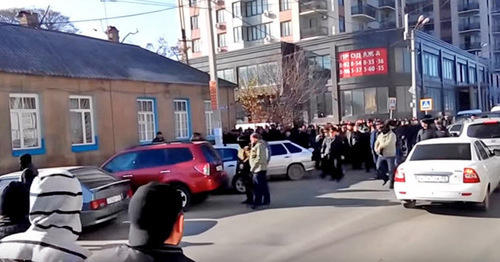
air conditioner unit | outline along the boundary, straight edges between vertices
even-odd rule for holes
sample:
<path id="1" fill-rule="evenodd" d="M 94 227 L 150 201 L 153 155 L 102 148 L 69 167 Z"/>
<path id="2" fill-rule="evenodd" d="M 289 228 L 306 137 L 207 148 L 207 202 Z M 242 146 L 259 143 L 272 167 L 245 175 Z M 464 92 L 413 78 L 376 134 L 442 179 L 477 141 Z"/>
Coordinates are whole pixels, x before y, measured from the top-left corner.
<path id="1" fill-rule="evenodd" d="M 272 11 L 268 10 L 264 11 L 263 15 L 264 13 L 264 16 L 269 17 L 272 15 Z"/>
<path id="2" fill-rule="evenodd" d="M 267 42 L 271 42 L 272 41 L 272 37 L 268 35 L 268 36 L 265 37 L 265 41 Z"/>

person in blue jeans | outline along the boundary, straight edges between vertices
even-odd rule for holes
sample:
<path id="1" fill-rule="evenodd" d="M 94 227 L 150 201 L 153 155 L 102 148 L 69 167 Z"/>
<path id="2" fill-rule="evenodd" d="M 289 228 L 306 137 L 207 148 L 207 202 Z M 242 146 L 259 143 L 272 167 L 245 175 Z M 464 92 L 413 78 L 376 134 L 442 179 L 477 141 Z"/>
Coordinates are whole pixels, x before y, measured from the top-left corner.
<path id="1" fill-rule="evenodd" d="M 265 142 L 261 139 L 259 134 L 255 133 L 250 136 L 250 139 L 252 146 L 250 153 L 250 170 L 253 174 L 254 190 L 255 197 L 254 202 L 253 209 L 256 209 L 263 205 L 270 205 L 270 193 L 267 180 L 267 170 L 269 159 L 270 152 L 269 148 Z"/>
<path id="2" fill-rule="evenodd" d="M 385 124 L 382 129 L 380 133 L 377 137 L 375 144 L 375 151 L 378 156 L 376 164 L 376 167 L 380 174 L 381 174 L 384 181 L 384 186 L 390 179 L 390 187 L 392 190 L 394 183 L 394 172 L 396 153 L 396 146 L 397 138 L 395 133 L 391 131 L 389 124 Z M 384 165 L 386 163 L 388 172 L 385 172 Z M 389 177 L 387 177 L 386 173 L 389 173 Z"/>

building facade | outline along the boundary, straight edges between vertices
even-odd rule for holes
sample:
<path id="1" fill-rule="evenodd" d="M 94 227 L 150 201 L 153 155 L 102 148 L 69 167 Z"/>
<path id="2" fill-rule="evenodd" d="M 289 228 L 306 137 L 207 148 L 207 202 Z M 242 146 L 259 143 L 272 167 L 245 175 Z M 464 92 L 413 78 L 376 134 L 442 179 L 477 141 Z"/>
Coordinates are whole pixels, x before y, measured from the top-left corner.
<path id="1" fill-rule="evenodd" d="M 341 33 L 381 28 L 393 28 L 397 27 L 396 18 L 397 11 L 402 9 L 396 0 L 359 0 L 355 1 L 341 0 L 254 0 L 250 1 L 232 0 L 218 0 L 212 4 L 213 30 L 216 47 L 216 51 L 220 53 L 284 41 L 293 43 L 308 39 L 331 36 Z M 206 1 L 184 0 L 181 7 L 183 21 L 180 23 L 185 25 L 186 34 L 191 44 L 188 53 L 189 58 L 195 58 L 208 55 L 208 44 L 209 38 L 206 28 L 209 24 L 207 19 Z"/>
<path id="2" fill-rule="evenodd" d="M 385 29 L 404 27 L 404 14 L 408 13 L 410 26 L 415 25 L 420 15 L 430 18 L 430 22 L 425 25 L 422 30 L 436 37 L 472 53 L 490 60 L 489 66 L 495 70 L 500 72 L 500 0 L 331 0 L 256 0 L 252 1 L 220 0 L 213 4 L 215 50 L 220 53 L 282 41 L 296 43 L 306 40 L 325 37 L 343 33 L 348 33 L 374 29 Z M 191 59 L 208 55 L 208 35 L 205 27 L 209 26 L 206 15 L 205 2 L 193 0 L 185 0 L 182 5 L 183 19 L 190 44 L 187 54 Z"/>
<path id="3" fill-rule="evenodd" d="M 20 155 L 28 153 L 34 155 L 35 164 L 40 167 L 79 165 L 100 165 L 110 156 L 126 148 L 143 143 L 151 143 L 158 131 L 162 131 L 167 141 L 188 140 L 195 131 L 209 138 L 214 135 L 212 121 L 212 111 L 208 84 L 209 78 L 208 74 L 155 54 L 136 46 L 115 43 L 71 34 L 26 28 L 21 26 L 1 24 L 0 55 L 3 59 L 0 63 L 0 119 L 4 124 L 0 125 L 0 174 L 17 169 Z M 219 106 L 226 108 L 234 105 L 233 84 L 220 80 Z M 226 127 L 234 126 L 235 115 L 227 110 L 222 112 L 222 124 Z"/>
<path id="4" fill-rule="evenodd" d="M 341 120 L 352 120 L 362 118 L 388 118 L 391 112 L 389 102 L 395 98 L 396 104 L 392 111 L 393 117 L 403 118 L 412 116 L 412 106 L 418 106 L 420 99 L 431 98 L 434 106 L 427 112 L 436 115 L 448 114 L 452 115 L 461 110 L 474 109 L 481 107 L 485 110 L 489 110 L 493 104 L 499 103 L 498 88 L 498 75 L 492 74 L 487 61 L 455 46 L 435 38 L 423 32 L 416 32 L 417 60 L 417 91 L 416 104 L 410 91 L 412 70 L 408 43 L 403 40 L 403 30 L 395 29 L 393 30 L 376 30 L 333 36 L 326 38 L 303 41 L 297 44 L 301 48 L 308 51 L 310 63 L 331 70 L 330 78 L 326 85 L 326 91 L 311 98 L 308 109 L 304 114 L 309 122 L 337 122 Z M 281 44 L 271 44 L 217 55 L 217 63 L 220 77 L 237 81 L 244 70 L 249 67 L 271 62 L 278 62 L 281 51 Z M 208 72 L 207 57 L 192 59 L 192 66 Z M 420 117 L 425 113 L 418 108 Z"/>

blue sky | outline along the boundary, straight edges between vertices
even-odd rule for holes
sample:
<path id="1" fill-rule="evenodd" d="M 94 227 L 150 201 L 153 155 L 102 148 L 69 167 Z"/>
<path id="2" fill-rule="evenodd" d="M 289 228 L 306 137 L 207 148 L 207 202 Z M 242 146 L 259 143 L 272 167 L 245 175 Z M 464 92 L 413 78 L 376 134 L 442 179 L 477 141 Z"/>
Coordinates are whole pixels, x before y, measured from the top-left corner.
<path id="1" fill-rule="evenodd" d="M 125 42 L 145 47 L 148 43 L 152 43 L 156 44 L 158 38 L 163 37 L 167 40 L 169 45 L 176 45 L 180 35 L 179 17 L 176 0 L 105 0 L 108 2 L 101 2 L 101 0 L 22 0 L 8 1 L 2 0 L 0 3 L 0 9 L 17 8 L 41 8 L 46 9 L 50 4 L 51 10 L 58 11 L 67 16 L 73 21 L 128 15 L 170 8 L 170 10 L 149 14 L 117 19 L 100 20 L 89 22 L 78 22 L 73 24 L 80 30 L 79 34 L 97 38 L 106 39 L 104 31 L 108 24 L 117 27 L 120 32 L 120 37 L 123 39 L 127 33 L 139 31 L 139 33 L 128 36 Z"/>

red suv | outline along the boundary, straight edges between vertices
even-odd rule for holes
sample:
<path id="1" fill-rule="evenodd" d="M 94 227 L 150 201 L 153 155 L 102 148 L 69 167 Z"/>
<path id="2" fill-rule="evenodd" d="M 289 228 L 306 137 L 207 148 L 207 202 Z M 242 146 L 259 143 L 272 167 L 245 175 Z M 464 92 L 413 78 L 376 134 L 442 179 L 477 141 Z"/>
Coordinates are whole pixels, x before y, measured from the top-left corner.
<path id="1" fill-rule="evenodd" d="M 130 179 L 134 191 L 140 186 L 153 181 L 170 184 L 176 187 L 183 197 L 183 205 L 184 209 L 188 208 L 194 196 L 205 196 L 209 192 L 217 189 L 223 185 L 227 177 L 223 170 L 222 161 L 212 146 L 212 145 L 206 142 L 194 142 L 192 143 L 167 143 L 139 146 L 124 151 L 113 156 L 102 165 L 103 169 L 122 179 Z"/>

